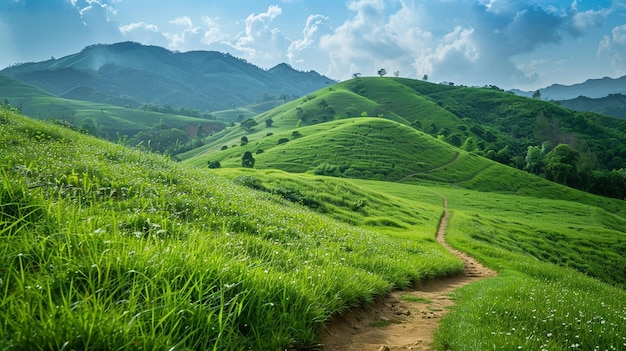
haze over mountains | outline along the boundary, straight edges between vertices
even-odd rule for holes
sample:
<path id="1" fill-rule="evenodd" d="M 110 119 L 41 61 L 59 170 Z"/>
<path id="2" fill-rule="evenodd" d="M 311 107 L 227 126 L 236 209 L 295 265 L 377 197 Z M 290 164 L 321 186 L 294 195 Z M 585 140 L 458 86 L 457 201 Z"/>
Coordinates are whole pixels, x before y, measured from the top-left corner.
<path id="1" fill-rule="evenodd" d="M 120 106 L 137 107 L 144 104 L 168 105 L 206 111 L 215 111 L 250 104 L 270 95 L 282 96 L 288 98 L 298 97 L 332 83 L 332 80 L 313 71 L 307 72 L 296 71 L 286 64 L 280 64 L 268 70 L 264 70 L 232 55 L 211 51 L 173 52 L 163 48 L 131 42 L 125 42 L 109 45 L 92 45 L 73 55 L 41 62 L 16 65 L 0 71 L 4 75 L 35 85 L 53 94 L 73 99 L 114 104 Z"/>
<path id="2" fill-rule="evenodd" d="M 626 75 L 619 78 L 612 78 L 606 77 L 598 79 L 589 79 L 584 82 L 569 86 L 558 84 L 554 84 L 542 89 L 538 89 L 543 100 L 566 100 L 575 98 L 580 96 L 584 96 L 590 98 L 602 98 L 612 94 L 626 94 Z M 534 91 L 525 91 L 514 89 L 512 91 L 519 95 L 530 97 L 533 95 Z"/>

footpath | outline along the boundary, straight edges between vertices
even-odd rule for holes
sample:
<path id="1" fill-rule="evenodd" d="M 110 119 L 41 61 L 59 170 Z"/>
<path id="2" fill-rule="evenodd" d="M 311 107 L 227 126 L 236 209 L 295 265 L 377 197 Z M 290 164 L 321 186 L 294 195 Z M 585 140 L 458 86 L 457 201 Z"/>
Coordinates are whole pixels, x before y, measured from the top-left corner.
<path id="1" fill-rule="evenodd" d="M 454 290 L 462 286 L 493 276 L 498 273 L 483 266 L 469 255 L 453 249 L 445 242 L 444 237 L 449 217 L 447 199 L 443 197 L 444 211 L 437 229 L 437 241 L 463 261 L 465 267 L 462 274 L 446 278 L 431 280 L 417 284 L 408 290 L 394 291 L 373 305 L 346 313 L 327 325 L 322 338 L 322 350 L 327 351 L 341 350 L 354 351 L 432 350 L 433 337 L 440 320 L 454 303 L 449 295 Z"/>

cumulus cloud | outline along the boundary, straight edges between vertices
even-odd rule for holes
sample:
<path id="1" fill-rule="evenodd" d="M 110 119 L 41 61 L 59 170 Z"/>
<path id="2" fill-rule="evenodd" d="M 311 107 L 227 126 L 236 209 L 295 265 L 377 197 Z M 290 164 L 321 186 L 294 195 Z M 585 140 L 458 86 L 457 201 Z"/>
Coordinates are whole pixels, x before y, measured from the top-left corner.
<path id="1" fill-rule="evenodd" d="M 579 12 L 576 0 L 571 5 L 570 11 L 569 32 L 572 36 L 577 37 L 581 36 L 587 32 L 591 28 L 601 26 L 608 16 L 612 13 L 613 9 L 608 9 L 590 10 Z"/>
<path id="2" fill-rule="evenodd" d="M 227 39 L 228 35 L 222 32 L 221 28 L 218 22 L 219 18 L 212 18 L 207 16 L 203 16 L 202 21 L 205 26 L 202 41 L 203 44 L 210 45 L 214 43 L 219 43 Z"/>
<path id="3" fill-rule="evenodd" d="M 303 38 L 292 41 L 288 49 L 287 56 L 290 62 L 303 62 L 303 55 L 306 55 L 305 51 L 312 49 L 317 49 L 317 43 L 319 39 L 320 33 L 326 23 L 330 18 L 319 14 L 316 14 L 308 16 L 303 32 Z"/>
<path id="4" fill-rule="evenodd" d="M 626 23 L 625 25 L 614 27 L 611 32 L 611 35 L 604 36 L 599 45 L 598 52 L 598 56 L 607 58 L 610 61 L 612 66 L 616 73 L 621 74 L 626 74 Z"/>
<path id="5" fill-rule="evenodd" d="M 108 21 L 112 20 L 112 16 L 117 15 L 117 10 L 111 5 L 117 1 L 92 0 L 70 0 L 72 5 L 77 9 L 80 15 L 83 20 L 83 24 L 88 25 L 89 21 L 89 18 L 94 16 L 98 17 L 103 16 Z"/>
<path id="6" fill-rule="evenodd" d="M 176 33 L 164 32 L 163 34 L 167 39 L 169 48 L 176 50 L 182 48 L 190 39 L 190 37 L 194 37 L 198 36 L 202 32 L 202 28 L 194 25 L 190 17 L 186 16 L 181 16 L 169 21 L 169 23 L 179 27 L 183 27 L 182 31 Z"/>
<path id="7" fill-rule="evenodd" d="M 139 30 L 144 30 L 150 32 L 158 32 L 158 26 L 157 26 L 153 24 L 148 24 L 142 21 L 143 22 L 132 23 L 125 25 L 119 26 L 119 31 L 124 35 Z"/>
<path id="8" fill-rule="evenodd" d="M 392 16 L 386 13 L 387 7 L 383 0 L 360 0 L 349 3 L 349 9 L 355 13 L 353 17 L 347 20 L 330 34 L 322 36 L 320 40 L 320 48 L 328 53 L 330 61 L 328 74 L 344 78 L 349 77 L 353 73 L 362 73 L 366 75 L 373 75 L 380 67 L 396 70 L 402 67 L 390 67 L 395 62 L 401 62 L 393 66 L 411 66 L 410 56 L 414 55 L 423 45 L 420 40 L 431 36 L 413 25 L 410 31 L 404 30 L 419 16 L 413 16 L 414 8 L 407 6 L 403 3 L 400 9 Z M 409 22 L 402 20 L 409 18 Z"/>
<path id="9" fill-rule="evenodd" d="M 288 47 L 291 43 L 287 40 L 279 29 L 271 26 L 272 21 L 282 14 L 282 8 L 276 5 L 270 5 L 266 12 L 256 14 L 252 13 L 245 19 L 245 32 L 239 35 L 236 40 L 231 46 L 243 54 L 246 59 L 252 60 L 260 64 L 275 64 L 279 61 L 285 58 Z"/>

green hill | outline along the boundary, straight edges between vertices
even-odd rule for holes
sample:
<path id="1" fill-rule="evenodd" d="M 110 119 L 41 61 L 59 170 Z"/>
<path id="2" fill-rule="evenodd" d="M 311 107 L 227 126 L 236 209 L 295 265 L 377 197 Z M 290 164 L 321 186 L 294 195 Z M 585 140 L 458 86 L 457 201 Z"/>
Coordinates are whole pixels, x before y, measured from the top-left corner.
<path id="1" fill-rule="evenodd" d="M 280 147 L 291 147 L 318 132 L 338 139 L 365 135 L 370 124 L 372 141 L 394 151 L 388 134 L 421 141 L 425 154 L 443 155 L 423 162 L 424 172 L 398 183 L 289 173 L 272 169 L 223 168 L 218 170 L 198 169 L 152 154 L 103 141 L 54 125 L 25 118 L 0 109 L 0 320 L 0 346 L 4 349 L 226 349 L 315 349 L 325 321 L 354 307 L 369 304 L 389 290 L 460 272 L 461 263 L 433 240 L 445 195 L 451 212 L 447 240 L 500 272 L 498 276 L 455 292 L 456 305 L 442 323 L 434 347 L 476 350 L 491 348 L 563 349 L 574 342 L 584 348 L 608 349 L 623 342 L 626 299 L 623 276 L 626 222 L 624 201 L 592 196 L 528 175 L 536 184 L 527 183 L 519 171 L 462 151 L 399 123 L 379 118 L 351 119 L 299 128 L 301 136 L 271 148 L 280 158 Z M 490 191 L 489 180 L 495 190 L 517 185 L 517 193 Z M 236 138 L 238 126 L 220 133 Z M 332 146 L 316 141 L 315 148 L 331 150 Z M 307 155 L 306 162 L 313 162 L 310 150 L 300 150 Z M 384 161 L 370 166 L 386 166 Z"/>
<path id="2" fill-rule="evenodd" d="M 0 75 L 0 97 L 7 103 L 20 110 L 23 114 L 36 118 L 46 120 L 58 120 L 65 124 L 99 137 L 115 141 L 122 139 L 138 139 L 137 143 L 144 139 L 149 140 L 154 144 L 154 150 L 161 151 L 176 147 L 176 145 L 197 137 L 198 127 L 202 126 L 201 131 L 207 134 L 224 129 L 225 121 L 210 120 L 194 117 L 178 115 L 171 113 L 162 113 L 131 108 L 124 108 L 108 104 L 88 102 L 57 97 L 39 88 L 11 78 Z M 163 144 L 161 150 L 156 149 L 156 144 Z"/>
<path id="3" fill-rule="evenodd" d="M 327 122 L 365 116 L 376 116 L 399 123 L 444 141 L 448 144 L 512 167 L 529 171 L 548 179 L 564 183 L 572 187 L 609 196 L 624 197 L 624 192 L 605 189 L 600 185 L 615 180 L 617 184 L 608 188 L 621 189 L 626 180 L 620 171 L 626 159 L 626 121 L 597 114 L 572 111 L 549 102 L 517 96 L 493 87 L 477 88 L 459 87 L 399 78 L 359 78 L 333 85 L 254 117 L 257 126 L 250 128 L 231 127 L 206 139 L 203 147 L 178 155 L 178 158 L 196 165 L 202 165 L 211 160 L 227 160 L 226 165 L 233 166 L 244 151 L 273 150 L 272 143 L 285 138 L 295 141 L 301 134 L 317 150 L 333 147 L 334 143 L 323 143 L 324 130 L 333 128 Z M 367 152 L 386 153 L 390 156 L 397 152 L 404 156 L 404 145 L 408 147 L 406 153 L 414 152 L 412 141 L 404 133 L 397 136 L 389 134 L 380 146 L 371 140 L 368 149 L 357 143 L 368 140 L 361 131 L 353 130 L 355 136 L 342 142 L 342 151 L 319 151 L 316 161 L 311 161 L 311 150 L 301 153 L 300 148 L 287 146 L 279 156 L 274 152 L 258 156 L 260 167 L 274 167 L 283 161 L 282 170 L 305 172 L 323 163 L 339 166 L 342 172 L 350 166 L 342 161 L 338 165 L 334 154 L 357 161 L 367 160 Z M 377 172 L 387 181 L 411 175 L 409 169 L 393 170 L 393 162 L 389 162 Z M 575 160 L 569 163 L 569 173 L 564 175 L 556 158 L 557 151 L 569 151 Z M 241 151 L 221 149 L 239 146 L 242 136 L 253 142 Z M 428 162 L 429 156 L 419 160 L 413 155 L 399 162 L 408 164 Z M 527 158 L 530 146 L 538 151 L 537 159 L 532 165 Z M 560 144 L 568 144 L 565 148 L 549 153 Z M 384 162 L 385 158 L 376 153 L 377 162 Z M 318 129 L 304 130 L 316 125 Z M 313 133 L 318 137 L 313 142 Z M 393 151 L 394 142 L 398 151 Z"/>
<path id="4" fill-rule="evenodd" d="M 626 95 L 617 93 L 619 94 L 609 94 L 608 96 L 600 98 L 592 98 L 581 96 L 573 99 L 563 100 L 556 101 L 560 106 L 574 110 L 581 111 L 586 111 L 598 113 L 619 118 L 626 119 Z"/>

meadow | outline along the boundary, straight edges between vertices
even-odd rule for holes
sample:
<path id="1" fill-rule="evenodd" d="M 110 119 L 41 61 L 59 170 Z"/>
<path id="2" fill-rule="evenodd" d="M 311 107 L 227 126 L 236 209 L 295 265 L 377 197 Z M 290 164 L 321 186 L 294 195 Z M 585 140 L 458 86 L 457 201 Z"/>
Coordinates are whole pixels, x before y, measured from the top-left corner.
<path id="1" fill-rule="evenodd" d="M 191 169 L 158 156 L 101 141 L 55 126 L 6 112 L 0 116 L 0 163 L 2 170 L 0 194 L 0 316 L 0 345 L 6 350 L 113 349 L 141 348 L 158 350 L 185 349 L 221 350 L 302 348 L 315 344 L 325 320 L 345 310 L 371 302 L 391 289 L 408 287 L 414 281 L 452 274 L 462 269 L 461 262 L 435 243 L 432 238 L 441 209 L 426 208 L 422 216 L 424 225 L 421 233 L 392 236 L 377 232 L 374 227 L 355 227 L 314 212 L 274 194 L 256 191 L 201 170 Z"/>
<path id="2" fill-rule="evenodd" d="M 446 240 L 456 248 L 471 254 L 500 274 L 456 291 L 457 304 L 442 322 L 435 339 L 436 349 L 461 350 L 509 349 L 546 350 L 590 349 L 617 350 L 626 348 L 626 293 L 623 277 L 626 223 L 623 201 L 598 197 L 542 181 L 513 183 L 516 172 L 499 172 L 499 192 L 484 192 L 496 166 L 465 174 L 439 168 L 456 157 L 454 153 L 432 166 L 431 179 L 410 178 L 398 183 L 293 173 L 273 169 L 193 168 L 153 154 L 102 141 L 56 126 L 4 111 L 0 113 L 0 319 L 0 346 L 6 350 L 135 349 L 273 350 L 317 348 L 323 322 L 350 309 L 366 306 L 392 289 L 405 289 L 420 281 L 456 274 L 462 269 L 461 262 L 433 240 L 445 196 L 451 213 Z M 471 154 L 462 154 L 454 164 L 463 168 L 475 163 Z"/>

